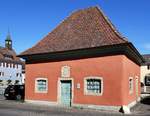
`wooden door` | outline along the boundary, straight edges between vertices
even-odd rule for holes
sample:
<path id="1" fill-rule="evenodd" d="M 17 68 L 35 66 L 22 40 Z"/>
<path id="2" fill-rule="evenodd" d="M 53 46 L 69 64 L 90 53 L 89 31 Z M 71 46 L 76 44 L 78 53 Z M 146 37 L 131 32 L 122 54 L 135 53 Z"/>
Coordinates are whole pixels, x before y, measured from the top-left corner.
<path id="1" fill-rule="evenodd" d="M 72 84 L 71 86 L 71 81 L 61 81 L 61 104 L 67 106 L 71 106 L 71 101 L 72 93 L 71 89 L 72 90 L 71 88 Z"/>

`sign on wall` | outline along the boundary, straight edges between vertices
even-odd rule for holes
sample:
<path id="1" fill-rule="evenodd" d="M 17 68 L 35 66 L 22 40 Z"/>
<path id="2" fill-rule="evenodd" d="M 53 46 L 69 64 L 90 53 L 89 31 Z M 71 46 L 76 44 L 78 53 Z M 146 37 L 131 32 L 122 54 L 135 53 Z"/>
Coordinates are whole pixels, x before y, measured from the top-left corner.
<path id="1" fill-rule="evenodd" d="M 63 66 L 61 69 L 61 77 L 70 77 L 70 67 L 68 66 Z"/>

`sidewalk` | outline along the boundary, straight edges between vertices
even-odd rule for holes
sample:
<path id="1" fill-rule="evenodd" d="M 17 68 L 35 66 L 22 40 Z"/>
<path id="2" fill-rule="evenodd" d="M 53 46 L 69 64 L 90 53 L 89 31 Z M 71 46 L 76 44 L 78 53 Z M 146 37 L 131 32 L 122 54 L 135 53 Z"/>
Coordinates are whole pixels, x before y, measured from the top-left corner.
<path id="1" fill-rule="evenodd" d="M 5 108 L 9 110 L 10 109 L 14 109 L 19 110 L 23 112 L 37 112 L 49 114 L 56 114 L 61 116 L 65 115 L 78 116 L 84 116 L 82 115 L 89 116 L 107 116 L 123 116 L 125 115 L 119 112 L 96 110 L 89 109 L 85 109 L 70 107 L 51 106 L 47 105 L 38 105 L 30 103 L 17 101 L 13 100 L 4 100 L 4 97 L 2 96 L 0 96 L 0 108 Z M 143 99 L 142 102 L 140 102 L 135 106 L 131 109 L 131 113 L 130 116 L 150 116 L 150 97 Z"/>
<path id="2" fill-rule="evenodd" d="M 5 99 L 4 95 L 1 95 L 0 93 L 0 100 L 5 100 Z"/>

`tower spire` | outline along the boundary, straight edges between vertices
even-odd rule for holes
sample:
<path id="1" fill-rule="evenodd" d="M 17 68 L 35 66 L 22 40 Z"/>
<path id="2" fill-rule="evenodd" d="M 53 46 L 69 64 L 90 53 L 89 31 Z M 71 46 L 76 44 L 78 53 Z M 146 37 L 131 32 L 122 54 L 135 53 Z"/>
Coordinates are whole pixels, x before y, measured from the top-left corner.
<path id="1" fill-rule="evenodd" d="M 11 37 L 9 27 L 8 29 L 8 33 L 6 39 L 7 40 L 11 40 Z"/>
<path id="2" fill-rule="evenodd" d="M 8 27 L 8 32 L 7 36 L 5 40 L 5 47 L 9 49 L 12 49 L 12 42 L 10 32 L 9 28 Z"/>

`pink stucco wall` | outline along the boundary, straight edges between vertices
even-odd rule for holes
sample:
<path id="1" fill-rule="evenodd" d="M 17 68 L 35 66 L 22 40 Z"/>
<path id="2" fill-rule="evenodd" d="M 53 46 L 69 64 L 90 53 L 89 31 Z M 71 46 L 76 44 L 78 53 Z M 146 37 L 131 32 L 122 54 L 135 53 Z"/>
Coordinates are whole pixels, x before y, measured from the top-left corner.
<path id="1" fill-rule="evenodd" d="M 74 88 L 73 103 L 78 104 L 85 104 L 102 105 L 121 106 L 119 105 L 127 104 L 135 100 L 136 98 L 136 92 L 134 91 L 132 95 L 129 95 L 129 77 L 132 76 L 135 78 L 135 75 L 139 77 L 140 73 L 140 67 L 127 58 L 126 56 L 122 55 L 116 55 L 114 56 L 109 56 L 93 58 L 74 60 L 69 61 L 49 62 L 45 63 L 27 64 L 26 67 L 26 81 L 25 90 L 26 96 L 25 94 L 25 99 L 31 100 L 35 100 L 48 101 L 57 102 L 58 100 L 58 79 L 61 78 L 61 67 L 66 65 L 71 67 L 70 68 L 71 72 L 70 78 L 72 78 L 74 82 L 73 85 Z M 95 76 L 102 77 L 103 79 L 103 94 L 100 96 L 85 95 L 84 92 L 84 78 L 90 76 Z M 48 78 L 48 93 L 35 93 L 35 79 L 40 77 L 44 77 Z M 80 89 L 77 89 L 77 83 L 81 84 L 80 85 Z M 139 89 L 140 91 L 140 87 L 139 85 Z"/>

